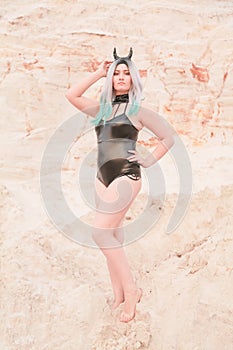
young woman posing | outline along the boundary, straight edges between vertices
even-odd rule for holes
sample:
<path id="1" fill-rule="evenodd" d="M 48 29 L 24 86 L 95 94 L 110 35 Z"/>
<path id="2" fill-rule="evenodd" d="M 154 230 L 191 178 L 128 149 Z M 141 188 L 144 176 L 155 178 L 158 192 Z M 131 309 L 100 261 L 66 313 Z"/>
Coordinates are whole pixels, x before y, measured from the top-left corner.
<path id="1" fill-rule="evenodd" d="M 141 176 L 140 167 L 149 167 L 162 158 L 174 143 L 172 129 L 167 126 L 156 112 L 141 107 L 142 85 L 138 71 L 131 59 L 132 55 L 132 49 L 127 57 L 118 57 L 114 48 L 114 61 L 103 61 L 97 70 L 69 89 L 65 97 L 78 109 L 95 118 L 93 121 L 97 137 L 98 147 L 98 169 L 95 184 L 96 211 L 95 216 L 93 238 L 105 256 L 110 275 L 114 295 L 113 310 L 124 302 L 123 310 L 120 316 L 120 321 L 128 322 L 134 318 L 137 304 L 142 296 L 142 289 L 138 288 L 132 275 L 126 255 L 122 246 L 124 238 L 122 223 L 125 215 L 141 188 Z M 135 149 L 139 131 L 145 127 L 154 133 L 160 141 L 154 151 L 144 159 Z M 103 77 L 107 77 L 99 103 L 82 95 L 90 86 Z"/>

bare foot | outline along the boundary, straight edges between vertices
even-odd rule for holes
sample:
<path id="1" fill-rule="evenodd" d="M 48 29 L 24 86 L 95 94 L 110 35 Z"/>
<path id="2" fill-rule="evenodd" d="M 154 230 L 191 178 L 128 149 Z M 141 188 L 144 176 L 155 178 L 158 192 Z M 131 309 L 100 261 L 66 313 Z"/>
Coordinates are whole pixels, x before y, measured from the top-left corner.
<path id="1" fill-rule="evenodd" d="M 120 304 L 124 302 L 125 298 L 124 299 L 124 294 L 123 289 L 119 289 L 121 290 L 114 291 L 114 300 L 112 303 L 109 299 L 108 303 L 110 307 L 111 310 L 115 310 Z"/>
<path id="2" fill-rule="evenodd" d="M 114 300 L 113 304 L 111 306 L 111 310 L 115 310 L 120 304 L 124 302 L 124 298 L 123 296 L 121 297 L 116 297 Z"/>
<path id="3" fill-rule="evenodd" d="M 131 292 L 125 293 L 125 301 L 124 308 L 120 316 L 120 321 L 123 322 L 128 322 L 132 320 L 135 316 L 136 308 L 136 304 L 140 302 L 142 295 L 142 289 L 140 288 L 136 290 Z"/>

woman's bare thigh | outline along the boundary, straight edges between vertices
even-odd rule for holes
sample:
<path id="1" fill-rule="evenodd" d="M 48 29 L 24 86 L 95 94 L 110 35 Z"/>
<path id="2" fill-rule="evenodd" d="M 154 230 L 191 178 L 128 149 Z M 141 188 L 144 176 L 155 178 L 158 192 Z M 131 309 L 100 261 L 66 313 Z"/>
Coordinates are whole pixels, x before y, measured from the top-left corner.
<path id="1" fill-rule="evenodd" d="M 139 192 L 141 188 L 141 179 L 135 181 L 131 179 L 126 176 L 121 177 L 117 178 L 106 188 L 96 177 L 95 188 L 96 210 L 94 222 L 94 226 L 100 228 L 115 228 L 119 226 L 130 206 L 136 197 Z"/>

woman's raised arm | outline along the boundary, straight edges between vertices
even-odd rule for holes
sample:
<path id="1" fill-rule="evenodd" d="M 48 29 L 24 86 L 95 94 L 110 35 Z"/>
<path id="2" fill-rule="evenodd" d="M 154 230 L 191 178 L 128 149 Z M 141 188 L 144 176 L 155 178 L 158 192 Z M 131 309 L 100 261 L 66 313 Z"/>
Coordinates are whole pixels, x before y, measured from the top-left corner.
<path id="1" fill-rule="evenodd" d="M 86 113 L 94 117 L 95 117 L 99 109 L 99 102 L 83 96 L 87 89 L 100 79 L 106 76 L 108 67 L 111 62 L 107 61 L 104 61 L 96 71 L 80 81 L 80 82 L 71 87 L 67 92 L 65 96 L 69 101 L 71 103 L 78 109 L 81 111 Z"/>

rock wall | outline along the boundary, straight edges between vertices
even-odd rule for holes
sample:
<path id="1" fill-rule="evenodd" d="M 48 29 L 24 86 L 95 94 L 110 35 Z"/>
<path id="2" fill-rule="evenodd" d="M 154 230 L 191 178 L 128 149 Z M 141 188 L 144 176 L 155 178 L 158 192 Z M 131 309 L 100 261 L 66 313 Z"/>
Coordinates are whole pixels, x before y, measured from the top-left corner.
<path id="1" fill-rule="evenodd" d="M 181 1 L 175 5 L 170 1 L 155 1 L 127 1 L 120 5 L 118 1 L 102 2 L 67 1 L 42 1 L 38 6 L 29 1 L 23 2 L 20 6 L 5 2 L 1 10 L 1 90 L 4 96 L 3 103 L 7 106 L 4 110 L 9 125 L 16 116 L 20 130 L 25 131 L 42 127 L 66 117 L 69 112 L 63 98 L 56 99 L 59 93 L 63 97 L 66 89 L 87 71 L 92 71 L 103 58 L 112 56 L 112 50 L 115 45 L 123 56 L 131 45 L 134 49 L 134 59 L 141 71 L 144 83 L 144 94 L 146 101 L 167 117 L 179 128 L 195 139 L 201 139 L 215 136 L 222 133 L 222 141 L 232 126 L 231 110 L 232 106 L 231 96 L 233 87 L 232 74 L 232 3 L 228 1 L 203 1 L 197 5 L 196 1 L 189 1 L 187 5 Z M 95 88 L 91 94 L 99 96 L 99 91 Z"/>

